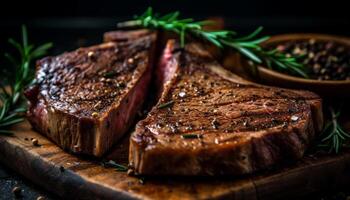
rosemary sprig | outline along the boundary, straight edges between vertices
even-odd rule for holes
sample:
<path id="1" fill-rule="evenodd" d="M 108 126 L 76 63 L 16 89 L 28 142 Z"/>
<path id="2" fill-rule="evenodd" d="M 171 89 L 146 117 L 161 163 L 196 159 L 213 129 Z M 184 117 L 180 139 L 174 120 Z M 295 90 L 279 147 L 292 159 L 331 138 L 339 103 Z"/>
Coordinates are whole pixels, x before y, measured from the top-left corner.
<path id="1" fill-rule="evenodd" d="M 4 55 L 14 67 L 16 73 L 14 82 L 7 89 L 4 85 L 0 85 L 0 134 L 12 135 L 12 132 L 8 130 L 9 127 L 24 120 L 23 114 L 26 110 L 26 106 L 23 101 L 22 95 L 24 88 L 31 84 L 34 75 L 33 70 L 31 67 L 31 61 L 46 54 L 48 49 L 52 47 L 52 43 L 47 43 L 35 48 L 35 46 L 28 43 L 28 37 L 26 27 L 22 25 L 22 43 L 20 43 L 11 38 L 7 41 L 18 51 L 20 58 L 16 58 L 12 55 L 8 53 Z"/>
<path id="2" fill-rule="evenodd" d="M 333 153 L 332 152 L 336 153 L 336 154 L 340 152 L 342 148 L 346 146 L 346 142 L 350 140 L 350 134 L 345 132 L 341 125 L 339 123 L 338 119 L 340 115 L 340 111 L 336 112 L 332 107 L 328 107 L 331 115 L 331 119 L 327 122 L 323 131 L 321 134 L 321 142 L 318 147 L 327 148 L 329 151 L 329 153 Z"/>
<path id="3" fill-rule="evenodd" d="M 269 39 L 269 36 L 258 37 L 262 30 L 262 26 L 258 28 L 249 35 L 238 38 L 236 32 L 229 30 L 211 31 L 203 29 L 203 26 L 214 22 L 208 21 L 196 21 L 192 18 L 180 19 L 179 17 L 180 13 L 177 11 L 161 16 L 157 13 L 154 13 L 150 6 L 142 15 L 136 16 L 134 20 L 118 23 L 118 27 L 142 27 L 152 29 L 159 29 L 174 32 L 180 36 L 180 41 L 182 48 L 184 45 L 186 36 L 192 36 L 211 43 L 220 48 L 225 48 L 223 47 L 234 49 L 249 59 L 255 64 L 266 64 L 268 67 L 273 68 L 279 71 L 286 71 L 306 78 L 308 77 L 306 70 L 302 64 L 298 62 L 298 58 L 294 57 L 289 57 L 286 55 L 275 50 L 266 50 L 261 47 L 261 43 Z"/>

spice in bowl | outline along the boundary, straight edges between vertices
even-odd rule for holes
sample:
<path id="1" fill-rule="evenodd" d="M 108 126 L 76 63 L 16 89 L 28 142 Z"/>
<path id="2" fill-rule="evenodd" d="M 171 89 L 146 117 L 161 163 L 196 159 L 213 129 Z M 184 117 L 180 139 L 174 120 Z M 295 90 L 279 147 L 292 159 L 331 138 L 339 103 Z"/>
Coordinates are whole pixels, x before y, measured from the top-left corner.
<path id="1" fill-rule="evenodd" d="M 350 80 L 350 47 L 331 41 L 318 41 L 315 39 L 310 39 L 308 40 L 292 41 L 274 46 L 278 51 L 287 55 L 291 57 L 300 57 L 300 62 L 303 63 L 306 68 L 305 70 L 308 75 L 310 79 L 325 80 Z"/>

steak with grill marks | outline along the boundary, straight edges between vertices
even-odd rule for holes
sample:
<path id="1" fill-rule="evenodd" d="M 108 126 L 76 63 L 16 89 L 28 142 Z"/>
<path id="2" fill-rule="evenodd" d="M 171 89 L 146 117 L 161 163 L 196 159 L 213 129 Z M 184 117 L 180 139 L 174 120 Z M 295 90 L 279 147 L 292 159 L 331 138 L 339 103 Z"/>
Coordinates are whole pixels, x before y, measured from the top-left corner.
<path id="1" fill-rule="evenodd" d="M 28 89 L 25 93 L 30 103 L 28 114 L 28 119 L 35 129 L 45 135 L 65 150 L 76 153 L 101 156 L 126 133 L 132 123 L 137 112 L 141 107 L 146 95 L 151 76 L 153 55 L 156 38 L 156 34 L 149 34 L 142 37 L 134 37 L 132 41 L 117 43 L 110 42 L 95 46 L 83 48 L 54 57 L 47 57 L 37 62 L 36 85 Z"/>
<path id="2" fill-rule="evenodd" d="M 251 83 L 223 69 L 199 44 L 193 43 L 186 45 L 185 49 L 177 48 L 176 42 L 169 41 L 157 69 L 157 78 L 161 96 L 158 103 L 151 111 L 146 118 L 138 123 L 135 131 L 130 138 L 129 163 L 136 174 L 153 175 L 221 175 L 225 174 L 240 175 L 268 168 L 287 160 L 294 160 L 301 158 L 317 132 L 319 132 L 323 125 L 322 102 L 319 96 L 311 92 L 284 89 L 280 88 L 263 86 Z"/>

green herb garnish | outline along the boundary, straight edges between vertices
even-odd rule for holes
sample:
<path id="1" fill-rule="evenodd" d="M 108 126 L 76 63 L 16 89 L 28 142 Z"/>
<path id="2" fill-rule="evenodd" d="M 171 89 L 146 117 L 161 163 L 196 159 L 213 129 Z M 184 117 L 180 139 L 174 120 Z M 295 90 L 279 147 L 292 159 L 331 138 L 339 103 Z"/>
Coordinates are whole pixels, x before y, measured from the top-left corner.
<path id="1" fill-rule="evenodd" d="M 185 134 L 180 136 L 184 139 L 196 139 L 201 138 L 201 135 L 195 134 Z"/>
<path id="2" fill-rule="evenodd" d="M 111 78 L 117 75 L 118 75 L 118 73 L 114 71 L 109 71 L 111 72 L 106 72 L 103 76 L 106 78 Z"/>
<path id="3" fill-rule="evenodd" d="M 118 171 L 126 172 L 128 169 L 128 167 L 120 164 L 118 164 L 114 161 L 112 160 L 107 161 L 109 162 L 104 162 L 101 164 L 105 167 L 109 167 L 114 168 Z"/>
<path id="4" fill-rule="evenodd" d="M 143 185 L 144 183 L 145 185 L 146 178 L 144 177 L 139 177 L 139 183 Z"/>
<path id="5" fill-rule="evenodd" d="M 173 103 L 174 105 L 174 101 L 172 99 L 171 101 L 161 104 L 158 106 L 158 109 L 161 109 L 172 105 Z"/>
<path id="6" fill-rule="evenodd" d="M 5 53 L 5 57 L 8 59 L 15 69 L 16 73 L 14 82 L 7 88 L 6 89 L 4 85 L 0 85 L 0 134 L 12 135 L 12 132 L 8 130 L 9 127 L 24 120 L 23 114 L 26 110 L 26 105 L 23 100 L 22 95 L 24 88 L 31 84 L 33 80 L 34 75 L 33 68 L 31 68 L 31 60 L 41 57 L 46 54 L 48 49 L 52 47 L 52 43 L 47 43 L 37 47 L 28 43 L 28 39 L 26 27 L 22 25 L 22 45 L 18 42 L 11 38 L 7 41 L 18 51 L 20 57 L 16 58 L 12 55 L 8 53 Z"/>
<path id="7" fill-rule="evenodd" d="M 329 153 L 339 153 L 343 147 L 346 147 L 346 142 L 350 140 L 350 134 L 345 132 L 341 125 L 339 123 L 338 119 L 340 115 L 340 111 L 336 112 L 332 107 L 328 107 L 331 115 L 331 119 L 327 122 L 323 131 L 321 134 L 321 142 L 318 147 L 327 148 L 329 151 Z"/>
<path id="8" fill-rule="evenodd" d="M 186 36 L 191 36 L 208 42 L 220 48 L 225 48 L 223 47 L 234 49 L 249 59 L 255 64 L 266 64 L 269 68 L 274 68 L 279 71 L 287 71 L 291 73 L 299 75 L 306 78 L 308 77 L 306 70 L 296 57 L 290 57 L 276 50 L 266 50 L 261 47 L 261 43 L 269 39 L 269 36 L 258 37 L 262 30 L 262 27 L 257 28 L 254 32 L 246 36 L 238 37 L 236 32 L 229 30 L 211 31 L 203 29 L 203 26 L 214 22 L 208 21 L 195 21 L 193 18 L 179 19 L 180 13 L 177 11 L 161 16 L 157 13 L 154 13 L 150 6 L 142 15 L 136 16 L 134 20 L 118 23 L 118 27 L 142 27 L 152 29 L 159 29 L 176 33 L 180 36 L 180 44 L 184 48 Z"/>

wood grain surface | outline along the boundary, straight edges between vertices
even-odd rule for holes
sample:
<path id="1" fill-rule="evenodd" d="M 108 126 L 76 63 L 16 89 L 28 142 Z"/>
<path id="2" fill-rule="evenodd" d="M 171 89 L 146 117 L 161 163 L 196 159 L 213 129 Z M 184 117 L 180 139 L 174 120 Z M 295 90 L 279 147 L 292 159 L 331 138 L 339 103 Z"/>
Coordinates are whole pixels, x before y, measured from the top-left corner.
<path id="1" fill-rule="evenodd" d="M 128 176 L 125 172 L 119 172 L 112 168 L 106 168 L 101 165 L 101 161 L 91 158 L 85 158 L 72 155 L 65 152 L 44 137 L 32 130 L 28 122 L 24 122 L 14 127 L 15 135 L 11 137 L 7 136 L 0 136 L 0 161 L 44 188 L 64 198 L 75 199 L 228 199 L 268 199 L 293 198 L 330 187 L 350 184 L 350 152 L 336 156 L 318 155 L 308 155 L 302 160 L 296 163 L 290 163 L 277 169 L 273 169 L 253 176 L 235 177 L 144 177 L 145 182 L 140 181 L 140 178 Z M 104 158 L 118 157 L 117 162 L 123 164 L 127 163 L 128 140 L 127 136 L 121 144 L 115 146 L 113 151 Z M 40 146 L 34 146 L 30 138 L 38 138 Z"/>

